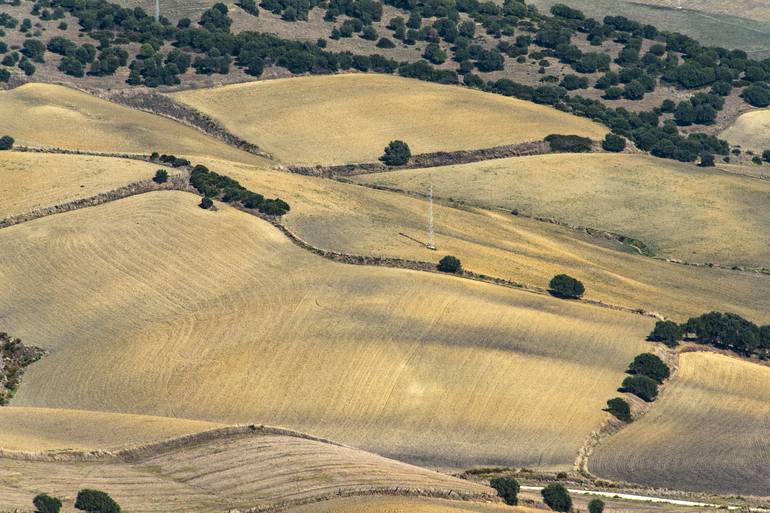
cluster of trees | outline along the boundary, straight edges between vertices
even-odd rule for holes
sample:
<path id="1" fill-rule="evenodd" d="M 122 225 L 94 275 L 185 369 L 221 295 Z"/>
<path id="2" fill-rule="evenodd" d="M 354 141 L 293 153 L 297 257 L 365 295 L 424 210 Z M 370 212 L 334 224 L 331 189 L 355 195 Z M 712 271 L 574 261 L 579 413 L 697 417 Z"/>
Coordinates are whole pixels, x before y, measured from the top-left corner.
<path id="1" fill-rule="evenodd" d="M 685 338 L 722 349 L 728 349 L 747 356 L 757 356 L 764 359 L 770 356 L 770 325 L 759 326 L 734 313 L 710 312 L 697 317 L 690 318 L 686 323 L 678 324 L 670 320 L 657 322 L 648 339 L 654 341 L 659 341 L 673 347 Z"/>
<path id="2" fill-rule="evenodd" d="M 622 390 L 633 394 L 645 401 L 650 402 L 654 401 L 658 394 L 658 386 L 670 376 L 670 369 L 659 357 L 651 353 L 644 353 L 635 357 L 627 372 L 632 375 L 625 378 L 622 384 Z M 622 406 L 615 404 L 616 407 L 622 408 Z"/>
<path id="3" fill-rule="evenodd" d="M 556 483 L 546 485 L 540 492 L 544 502 L 551 510 L 564 513 L 568 512 L 572 510 L 572 500 L 568 491 L 563 485 Z M 518 494 L 520 490 L 520 484 L 512 477 L 505 476 L 494 478 L 490 480 L 490 486 L 497 491 L 499 497 L 508 505 L 514 506 L 518 505 Z M 589 513 L 603 513 L 604 509 L 604 502 L 599 499 L 594 499 L 589 502 L 588 507 Z"/>
<path id="4" fill-rule="evenodd" d="M 551 151 L 558 152 L 566 152 L 573 153 L 590 152 L 592 149 L 592 142 L 590 138 L 574 135 L 550 134 L 543 139 L 549 143 Z"/>
<path id="5" fill-rule="evenodd" d="M 14 395 L 20 383 L 25 368 L 40 359 L 44 353 L 39 348 L 27 346 L 19 339 L 10 337 L 7 333 L 0 332 L 0 406 L 6 405 Z"/>
<path id="6" fill-rule="evenodd" d="M 155 152 L 150 156 L 150 160 L 162 162 L 176 168 L 188 166 L 191 164 L 188 159 L 180 158 L 173 155 L 162 154 L 160 155 Z"/>
<path id="7" fill-rule="evenodd" d="M 118 503 L 103 491 L 91 489 L 83 489 L 78 492 L 75 503 L 75 508 L 88 513 L 121 513 L 121 508 Z M 50 496 L 46 494 L 39 494 L 33 499 L 33 503 L 36 513 L 59 513 L 63 504 L 59 498 Z"/>
<path id="8" fill-rule="evenodd" d="M 581 298 L 585 291 L 583 284 L 578 280 L 565 274 L 559 274 L 552 278 L 549 284 L 549 290 L 553 296 L 568 299 L 577 299 Z"/>
<path id="9" fill-rule="evenodd" d="M 201 208 L 210 208 L 213 204 L 212 198 L 216 198 L 227 203 L 237 203 L 248 209 L 254 209 L 265 215 L 278 216 L 285 215 L 290 209 L 290 205 L 279 198 L 267 199 L 262 195 L 248 190 L 235 180 L 227 176 L 213 172 L 203 165 L 196 165 L 191 172 L 190 184 L 205 197 L 201 204 Z"/>

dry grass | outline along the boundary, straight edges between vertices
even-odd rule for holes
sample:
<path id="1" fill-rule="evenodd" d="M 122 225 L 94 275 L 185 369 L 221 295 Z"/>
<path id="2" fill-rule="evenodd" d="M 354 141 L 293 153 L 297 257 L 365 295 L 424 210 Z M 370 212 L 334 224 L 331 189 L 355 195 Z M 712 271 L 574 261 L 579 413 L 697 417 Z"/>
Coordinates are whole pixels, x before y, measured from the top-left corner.
<path id="1" fill-rule="evenodd" d="M 760 153 L 770 147 L 770 136 L 768 136 L 770 128 L 770 110 L 758 110 L 750 112 L 744 113 L 736 119 L 732 126 L 723 131 L 719 136 L 734 145 L 738 145 L 747 150 L 751 150 Z"/>
<path id="2" fill-rule="evenodd" d="M 35 452 L 40 451 L 69 449 L 78 450 L 111 449 L 122 446 L 161 441 L 165 439 L 221 427 L 221 424 L 180 419 L 135 415 L 55 409 L 12 407 L 0 408 L 0 425 L 2 425 L 2 435 L 0 439 L 0 449 Z"/>
<path id="3" fill-rule="evenodd" d="M 649 413 L 601 445 L 590 459 L 590 470 L 605 477 L 676 489 L 705 490 L 734 494 L 770 495 L 770 452 L 767 441 L 770 436 L 770 368 L 713 353 L 687 353 L 681 355 L 679 372 Z"/>
<path id="4" fill-rule="evenodd" d="M 590 121 L 531 103 L 463 88 L 435 84 L 392 76 L 369 74 L 306 77 L 233 85 L 220 88 L 186 91 L 170 95 L 176 100 L 187 104 L 215 118 L 233 133 L 261 147 L 283 161 L 298 164 L 324 164 L 375 161 L 389 141 L 400 138 L 409 144 L 413 153 L 480 148 L 538 140 L 551 133 L 574 133 L 598 139 L 606 133 L 606 129 Z"/>
<path id="5" fill-rule="evenodd" d="M 136 413 L 233 423 L 250 422 L 283 425 L 414 462 L 455 468 L 479 464 L 514 464 L 556 467 L 570 466 L 583 439 L 605 418 L 601 408 L 617 387 L 629 360 L 642 350 L 653 320 L 439 275 L 331 263 L 297 248 L 269 224 L 226 207 L 215 213 L 196 208 L 197 196 L 172 191 L 144 194 L 100 206 L 45 218 L 0 230 L 0 287 L 11 292 L 0 299 L 4 329 L 52 353 L 28 369 L 14 405 Z"/>
<path id="6" fill-rule="evenodd" d="M 240 162 L 262 162 L 259 158 L 231 147 L 194 129 L 168 119 L 112 103 L 73 89 L 56 85 L 34 83 L 0 93 L 0 132 L 12 135 L 20 145 L 55 147 L 87 151 L 149 154 L 153 151 L 191 156 L 208 155 Z"/>
<path id="7" fill-rule="evenodd" d="M 711 268 L 696 268 L 667 263 L 622 251 L 622 246 L 561 227 L 507 214 L 434 206 L 437 252 L 428 251 L 423 245 L 398 234 L 403 233 L 419 240 L 425 240 L 427 209 L 425 201 L 401 195 L 315 178 L 294 175 L 213 161 L 205 161 L 211 168 L 225 172 L 255 190 L 286 198 L 293 208 L 284 221 L 293 231 L 317 247 L 351 253 L 390 256 L 437 262 L 445 253 L 459 256 L 466 268 L 482 273 L 544 287 L 555 274 L 566 272 L 584 281 L 588 288 L 587 297 L 617 304 L 642 308 L 682 320 L 715 309 L 738 312 L 758 322 L 768 322 L 770 276 L 736 272 Z"/>
<path id="8" fill-rule="evenodd" d="M 0 161 L 0 219 L 59 204 L 65 202 L 92 196 L 136 182 L 152 178 L 158 165 L 132 160 L 90 156 L 13 152 L 4 152 Z"/>
<path id="9" fill-rule="evenodd" d="M 512 507 L 499 504 L 488 504 L 468 502 L 459 502 L 440 499 L 396 497 L 357 497 L 340 499 L 291 508 L 287 513 L 504 513 L 542 513 L 542 510 L 523 507 Z"/>
<path id="10" fill-rule="evenodd" d="M 147 513 L 162 512 L 220 511 L 309 500 L 330 495 L 356 493 L 392 488 L 424 490 L 439 493 L 452 490 L 475 495 L 492 493 L 489 488 L 350 448 L 290 436 L 256 435 L 184 445 L 176 449 L 157 451 L 129 463 L 114 458 L 93 462 L 35 462 L 0 458 L 0 503 L 5 508 L 29 508 L 33 497 L 41 490 L 64 499 L 65 507 L 71 508 L 75 493 L 84 486 L 108 491 L 127 511 Z"/>
<path id="11" fill-rule="evenodd" d="M 525 214 L 553 218 L 575 225 L 584 226 L 620 233 L 643 241 L 657 254 L 690 261 L 770 267 L 770 200 L 770 182 L 639 155 L 585 154 L 581 155 L 551 155 L 506 159 L 455 166 L 364 175 L 357 178 L 361 182 L 387 185 L 423 193 L 431 181 L 437 196 L 462 200 L 474 204 L 518 210 Z"/>

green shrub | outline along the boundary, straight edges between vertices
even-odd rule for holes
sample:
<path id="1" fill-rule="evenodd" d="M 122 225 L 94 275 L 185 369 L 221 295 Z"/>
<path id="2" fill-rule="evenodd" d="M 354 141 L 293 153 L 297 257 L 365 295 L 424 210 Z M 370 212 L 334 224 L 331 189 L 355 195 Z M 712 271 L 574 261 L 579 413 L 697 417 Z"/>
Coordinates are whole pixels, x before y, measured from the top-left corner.
<path id="1" fill-rule="evenodd" d="M 658 321 L 647 339 L 651 341 L 662 342 L 671 347 L 675 347 L 683 337 L 683 328 L 674 322 L 669 320 L 665 321 Z"/>
<path id="2" fill-rule="evenodd" d="M 616 152 L 622 152 L 626 147 L 626 141 L 623 137 L 610 133 L 608 133 L 602 143 L 602 146 L 605 151 Z"/>
<path id="3" fill-rule="evenodd" d="M 33 500 L 33 504 L 36 509 L 36 513 L 59 513 L 62 506 L 60 499 L 50 496 L 46 494 L 38 494 Z"/>
<path id="4" fill-rule="evenodd" d="M 558 297 L 573 299 L 581 298 L 585 291 L 583 284 L 578 280 L 569 276 L 564 274 L 554 276 L 549 284 L 550 293 Z"/>
<path id="5" fill-rule="evenodd" d="M 588 509 L 589 513 L 603 513 L 605 504 L 602 500 L 596 498 L 591 500 L 588 504 Z"/>
<path id="6" fill-rule="evenodd" d="M 203 197 L 199 205 L 200 208 L 205 209 L 210 209 L 213 205 L 213 201 L 208 197 Z"/>
<path id="7" fill-rule="evenodd" d="M 153 182 L 160 184 L 167 182 L 168 178 L 168 173 L 167 171 L 162 169 L 158 169 L 155 174 L 153 178 Z"/>
<path id="8" fill-rule="evenodd" d="M 499 477 L 491 479 L 490 486 L 495 489 L 504 502 L 509 505 L 517 505 L 518 501 L 519 483 L 511 477 Z"/>
<path id="9" fill-rule="evenodd" d="M 607 401 L 607 406 L 606 410 L 620 420 L 626 422 L 631 422 L 632 420 L 630 408 L 629 404 L 624 399 L 620 398 L 614 398 Z"/>
<path id="10" fill-rule="evenodd" d="M 592 142 L 590 138 L 583 137 L 575 135 L 568 135 L 552 134 L 545 137 L 545 141 L 549 143 L 551 150 L 557 152 L 569 152 L 573 153 L 588 152 L 592 151 Z"/>
<path id="11" fill-rule="evenodd" d="M 459 259 L 451 255 L 447 255 L 440 260 L 437 267 L 439 271 L 447 273 L 458 273 L 462 271 L 462 267 L 461 263 Z"/>
<path id="12" fill-rule="evenodd" d="M 651 353 L 643 353 L 636 356 L 629 367 L 629 371 L 635 374 L 646 376 L 660 383 L 669 378 L 670 374 L 670 369 L 659 357 Z"/>
<path id="13" fill-rule="evenodd" d="M 407 143 L 400 140 L 394 140 L 389 143 L 380 159 L 384 163 L 388 166 L 398 166 L 406 164 L 411 156 L 411 152 Z"/>
<path id="14" fill-rule="evenodd" d="M 1 137 L 0 138 L 0 150 L 8 150 L 12 149 L 15 141 L 14 140 L 11 136 L 5 135 Z"/>
<path id="15" fill-rule="evenodd" d="M 568 492 L 564 486 L 560 484 L 549 484 L 540 492 L 546 505 L 548 505 L 553 511 L 566 512 L 570 511 L 572 504 L 571 498 Z"/>
<path id="16" fill-rule="evenodd" d="M 383 37 L 381 38 L 380 38 L 376 45 L 378 48 L 387 49 L 393 48 L 396 46 L 389 38 Z"/>
<path id="17" fill-rule="evenodd" d="M 90 513 L 120 513 L 121 509 L 119 505 L 106 493 L 98 490 L 88 489 L 83 489 L 78 493 L 75 504 L 75 508 Z"/>
<path id="18" fill-rule="evenodd" d="M 655 380 L 643 375 L 633 375 L 625 378 L 622 384 L 623 391 L 631 393 L 648 402 L 652 402 L 657 397 L 658 391 L 658 384 Z"/>
<path id="19" fill-rule="evenodd" d="M 714 167 L 715 165 L 715 158 L 713 154 L 709 153 L 703 153 L 701 156 L 701 162 L 699 163 L 699 167 Z"/>

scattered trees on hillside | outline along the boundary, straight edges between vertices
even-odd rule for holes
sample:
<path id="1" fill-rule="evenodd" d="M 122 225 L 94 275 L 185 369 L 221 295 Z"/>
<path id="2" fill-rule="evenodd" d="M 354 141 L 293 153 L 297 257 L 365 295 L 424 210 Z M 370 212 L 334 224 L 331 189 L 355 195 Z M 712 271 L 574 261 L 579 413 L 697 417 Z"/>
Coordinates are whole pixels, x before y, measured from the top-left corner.
<path id="1" fill-rule="evenodd" d="M 75 508 L 89 513 L 120 513 L 122 508 L 106 493 L 102 491 L 91 489 L 83 489 L 78 492 L 75 504 Z"/>
<path id="2" fill-rule="evenodd" d="M 630 407 L 627 401 L 621 398 L 614 398 L 607 401 L 607 406 L 606 411 L 607 411 L 620 420 L 624 422 L 631 422 L 632 420 Z"/>
<path id="3" fill-rule="evenodd" d="M 62 506 L 60 498 L 52 497 L 46 494 L 38 494 L 33 500 L 33 504 L 35 507 L 37 513 L 59 513 Z"/>
<path id="4" fill-rule="evenodd" d="M 286 214 L 290 209 L 290 205 L 279 198 L 267 199 L 263 196 L 247 189 L 235 180 L 227 176 L 210 171 L 204 165 L 196 165 L 193 169 L 190 176 L 190 184 L 200 193 L 204 196 L 204 201 L 200 203 L 201 208 L 211 208 L 211 198 L 217 198 L 228 203 L 240 203 L 244 208 L 255 209 L 264 215 L 279 216 Z M 206 203 L 205 199 L 210 199 Z"/>
<path id="5" fill-rule="evenodd" d="M 550 484 L 541 489 L 541 494 L 546 505 L 553 510 L 556 511 L 565 513 L 570 511 L 572 507 L 572 501 L 568 492 L 564 486 L 560 484 Z"/>
<path id="6" fill-rule="evenodd" d="M 549 291 L 555 296 L 567 299 L 578 299 L 584 294 L 585 289 L 582 283 L 578 280 L 565 274 L 560 274 L 553 277 L 549 284 Z"/>
<path id="7" fill-rule="evenodd" d="M 441 272 L 457 274 L 462 272 L 462 268 L 461 261 L 457 258 L 451 255 L 447 255 L 442 258 L 439 262 L 437 268 Z"/>
<path id="8" fill-rule="evenodd" d="M 5 136 L 0 137 L 0 150 L 8 150 L 12 149 L 15 142 L 14 138 L 8 135 L 3 135 Z"/>
<path id="9" fill-rule="evenodd" d="M 389 143 L 380 159 L 382 162 L 388 166 L 398 166 L 405 165 L 409 160 L 411 156 L 411 152 L 409 146 L 404 141 L 398 140 L 394 140 Z"/>
<path id="10" fill-rule="evenodd" d="M 518 504 L 518 494 L 520 487 L 518 482 L 513 477 L 495 477 L 490 482 L 490 486 L 496 490 L 498 494 L 506 504 L 514 506 Z"/>

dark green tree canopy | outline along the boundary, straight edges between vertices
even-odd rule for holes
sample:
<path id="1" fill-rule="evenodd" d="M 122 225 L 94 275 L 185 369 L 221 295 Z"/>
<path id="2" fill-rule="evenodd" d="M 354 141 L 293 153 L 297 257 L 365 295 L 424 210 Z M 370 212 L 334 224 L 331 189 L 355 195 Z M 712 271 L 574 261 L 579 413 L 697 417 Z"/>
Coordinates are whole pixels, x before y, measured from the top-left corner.
<path id="1" fill-rule="evenodd" d="M 78 492 L 75 504 L 75 508 L 89 513 L 120 513 L 122 508 L 106 493 L 102 491 L 91 489 L 83 489 Z"/>
<path id="2" fill-rule="evenodd" d="M 36 509 L 36 513 L 59 513 L 62 506 L 61 500 L 55 497 L 52 497 L 46 494 L 38 494 L 33 500 L 33 504 Z"/>
<path id="3" fill-rule="evenodd" d="M 559 297 L 571 299 L 581 298 L 585 291 L 583 284 L 578 280 L 565 274 L 561 274 L 556 276 L 550 281 L 549 286 L 551 293 Z"/>
<path id="4" fill-rule="evenodd" d="M 437 268 L 439 271 L 447 273 L 458 273 L 462 271 L 462 267 L 461 263 L 459 259 L 451 255 L 447 255 L 440 260 Z"/>
<path id="5" fill-rule="evenodd" d="M 604 509 L 604 502 L 597 498 L 591 500 L 588 504 L 588 509 L 589 513 L 603 513 Z"/>
<path id="6" fill-rule="evenodd" d="M 0 137 L 0 150 L 8 150 L 12 149 L 15 141 L 12 137 L 8 135 L 3 135 L 5 136 Z"/>
<path id="7" fill-rule="evenodd" d="M 406 164 L 411 156 L 411 152 L 409 146 L 403 141 L 399 140 L 395 140 L 390 142 L 384 150 L 384 154 L 379 159 L 388 166 L 398 166 Z"/>
<path id="8" fill-rule="evenodd" d="M 560 484 L 549 484 L 540 492 L 546 505 L 549 506 L 552 510 L 565 513 L 570 511 L 572 507 L 572 501 L 568 492 L 564 486 Z"/>
<path id="9" fill-rule="evenodd" d="M 662 342 L 669 346 L 673 347 L 676 346 L 683 337 L 683 329 L 676 323 L 667 319 L 666 321 L 657 321 L 653 330 L 648 337 L 648 340 L 653 341 Z"/>
<path id="10" fill-rule="evenodd" d="M 643 353 L 636 356 L 629 367 L 629 372 L 640 375 L 646 376 L 660 383 L 669 378 L 670 374 L 670 369 L 659 357 L 651 353 Z"/>
<path id="11" fill-rule="evenodd" d="M 631 422 L 632 418 L 630 408 L 628 402 L 621 398 L 614 398 L 607 401 L 607 411 L 613 415 L 620 420 L 626 422 Z"/>
<path id="12" fill-rule="evenodd" d="M 518 505 L 518 494 L 520 487 L 518 482 L 513 477 L 495 477 L 490 482 L 490 486 L 496 490 L 498 494 L 507 505 Z"/>
<path id="13" fill-rule="evenodd" d="M 658 384 L 655 380 L 643 375 L 633 375 L 625 378 L 622 384 L 623 391 L 631 393 L 647 402 L 652 402 L 657 397 L 658 391 Z"/>

